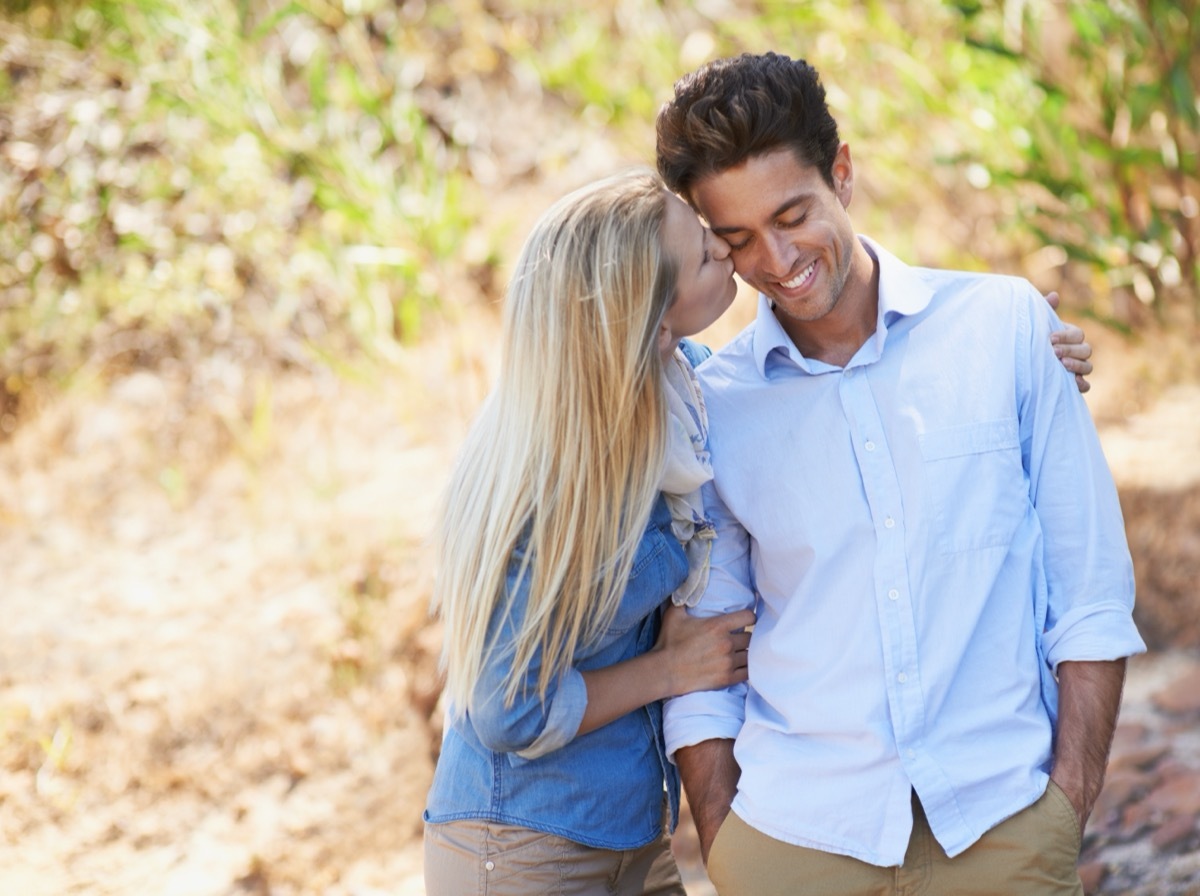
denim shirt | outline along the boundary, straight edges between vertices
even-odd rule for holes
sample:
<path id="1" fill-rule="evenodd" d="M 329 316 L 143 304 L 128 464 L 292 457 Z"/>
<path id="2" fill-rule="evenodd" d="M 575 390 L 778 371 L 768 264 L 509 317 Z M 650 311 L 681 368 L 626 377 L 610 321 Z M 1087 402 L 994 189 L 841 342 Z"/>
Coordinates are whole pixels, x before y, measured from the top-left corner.
<path id="1" fill-rule="evenodd" d="M 506 708 L 503 692 L 510 670 L 504 651 L 485 665 L 473 714 L 449 718 L 424 816 L 426 824 L 478 818 L 548 832 L 597 849 L 633 849 L 651 842 L 662 834 L 664 779 L 672 831 L 678 819 L 679 781 L 675 767 L 666 758 L 663 739 L 661 702 L 655 701 L 586 734 L 575 736 L 586 707 L 586 689 L 580 672 L 609 666 L 647 652 L 656 642 L 664 599 L 683 582 L 688 568 L 683 549 L 672 533 L 668 507 L 660 494 L 636 553 L 630 579 L 613 622 L 598 642 L 579 648 L 573 668 L 549 688 L 543 702 L 532 688 Z M 508 587 L 516 585 L 514 611 L 493 623 L 502 625 L 501 640 L 520 623 L 527 600 L 528 582 L 516 583 L 514 561 Z"/>

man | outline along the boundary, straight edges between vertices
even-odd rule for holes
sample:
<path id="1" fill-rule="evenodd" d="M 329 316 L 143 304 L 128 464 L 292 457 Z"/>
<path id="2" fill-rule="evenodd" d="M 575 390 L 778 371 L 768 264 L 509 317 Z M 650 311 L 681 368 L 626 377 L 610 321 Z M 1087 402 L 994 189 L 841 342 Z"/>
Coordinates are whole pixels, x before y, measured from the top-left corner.
<path id="1" fill-rule="evenodd" d="M 1083 894 L 1075 866 L 1082 832 L 1102 783 L 1124 677 L 1124 658 L 1145 649 L 1132 621 L 1133 577 L 1117 495 L 1085 404 L 1050 348 L 1057 321 L 1032 285 L 1015 278 L 911 268 L 854 231 L 848 212 L 855 172 L 814 70 L 804 62 L 770 54 L 713 62 L 679 81 L 658 122 L 658 170 L 730 245 L 737 273 L 760 292 L 757 320 L 699 369 L 709 413 L 714 480 L 704 497 L 718 529 L 702 614 L 756 607 L 748 687 L 676 698 L 667 705 L 666 738 L 684 780 L 711 878 L 722 894 Z"/>

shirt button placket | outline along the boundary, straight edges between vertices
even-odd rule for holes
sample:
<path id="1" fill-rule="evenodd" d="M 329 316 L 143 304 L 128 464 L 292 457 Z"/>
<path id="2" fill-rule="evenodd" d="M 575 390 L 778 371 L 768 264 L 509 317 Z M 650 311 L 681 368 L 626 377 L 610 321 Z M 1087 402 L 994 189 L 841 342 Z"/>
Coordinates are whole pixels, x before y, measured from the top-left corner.
<path id="1" fill-rule="evenodd" d="M 878 596 L 888 598 L 878 607 L 883 623 L 885 662 L 892 670 L 886 698 L 893 714 L 896 743 L 902 757 L 913 758 L 913 753 L 907 749 L 924 723 L 912 608 L 900 599 L 903 583 L 907 582 L 903 537 L 903 519 L 900 515 L 901 495 L 895 461 L 890 455 L 882 421 L 865 372 L 846 368 L 841 386 L 842 403 L 851 426 L 863 482 L 876 531 L 876 581 L 884 584 Z"/>

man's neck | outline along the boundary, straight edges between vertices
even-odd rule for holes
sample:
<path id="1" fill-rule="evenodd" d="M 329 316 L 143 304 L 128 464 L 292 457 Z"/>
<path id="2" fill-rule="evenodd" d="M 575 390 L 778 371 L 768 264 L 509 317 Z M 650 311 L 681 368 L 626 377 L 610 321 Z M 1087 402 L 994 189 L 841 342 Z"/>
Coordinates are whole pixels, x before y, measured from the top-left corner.
<path id="1" fill-rule="evenodd" d="M 879 290 L 879 264 L 860 243 L 856 253 L 851 274 L 843 288 L 841 297 L 833 310 L 819 320 L 803 321 L 779 317 L 781 325 L 798 349 L 805 357 L 843 368 L 877 329 Z"/>

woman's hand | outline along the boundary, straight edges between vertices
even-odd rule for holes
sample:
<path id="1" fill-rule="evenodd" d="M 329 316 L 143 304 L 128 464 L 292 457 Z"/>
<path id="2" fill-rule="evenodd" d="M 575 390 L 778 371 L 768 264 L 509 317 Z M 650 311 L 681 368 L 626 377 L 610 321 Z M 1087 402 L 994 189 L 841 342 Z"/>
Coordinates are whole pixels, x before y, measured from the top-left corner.
<path id="1" fill-rule="evenodd" d="M 741 630 L 755 622 L 755 615 L 752 609 L 710 618 L 692 618 L 683 608 L 671 606 L 665 611 L 658 640 L 651 651 L 609 666 L 581 672 L 587 691 L 587 704 L 576 735 L 585 734 L 653 701 L 693 691 L 715 689 L 746 681 L 747 649 L 751 634 Z"/>
<path id="2" fill-rule="evenodd" d="M 666 665 L 668 694 L 674 696 L 694 691 L 716 689 L 747 680 L 747 650 L 751 635 L 745 629 L 756 621 L 754 612 L 748 609 L 725 615 L 704 618 L 689 616 L 685 608 L 672 605 L 665 610 L 659 637 L 653 650 L 662 653 Z"/>
<path id="3" fill-rule="evenodd" d="M 1065 329 L 1051 334 L 1051 343 L 1057 356 L 1067 370 L 1074 374 L 1079 391 L 1084 394 L 1091 388 L 1090 383 L 1084 378 L 1093 372 L 1093 366 L 1089 360 L 1092 354 L 1092 347 L 1085 340 L 1085 335 L 1083 329 L 1071 324 L 1065 324 Z M 1053 309 L 1057 309 L 1059 304 L 1058 292 L 1052 291 L 1044 296 Z"/>

